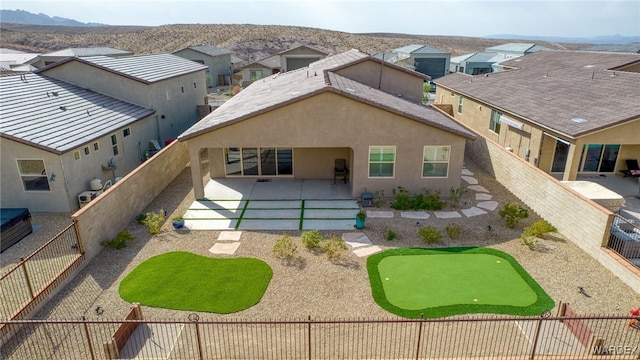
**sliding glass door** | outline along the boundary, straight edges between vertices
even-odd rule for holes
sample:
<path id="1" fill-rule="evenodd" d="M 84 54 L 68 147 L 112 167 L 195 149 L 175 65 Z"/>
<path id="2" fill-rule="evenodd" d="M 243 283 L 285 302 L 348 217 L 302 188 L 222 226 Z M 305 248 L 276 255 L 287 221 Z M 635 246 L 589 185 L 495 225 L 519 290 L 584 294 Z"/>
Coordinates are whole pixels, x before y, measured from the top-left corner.
<path id="1" fill-rule="evenodd" d="M 289 176 L 293 175 L 293 152 L 292 148 L 225 148 L 225 172 L 227 176 Z"/>
<path id="2" fill-rule="evenodd" d="M 581 172 L 590 172 L 609 173 L 614 172 L 620 145 L 616 144 L 589 144 L 583 146 L 581 157 Z"/>

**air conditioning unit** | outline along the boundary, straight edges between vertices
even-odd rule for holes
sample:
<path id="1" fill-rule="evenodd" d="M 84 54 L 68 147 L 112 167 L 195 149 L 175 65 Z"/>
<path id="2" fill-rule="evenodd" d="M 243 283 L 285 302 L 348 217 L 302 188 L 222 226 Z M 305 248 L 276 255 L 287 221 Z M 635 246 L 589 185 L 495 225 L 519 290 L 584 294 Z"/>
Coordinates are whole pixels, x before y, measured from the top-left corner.
<path id="1" fill-rule="evenodd" d="M 84 191 L 78 195 L 78 201 L 80 208 L 84 207 L 85 206 L 97 196 L 97 192 L 95 191 Z"/>

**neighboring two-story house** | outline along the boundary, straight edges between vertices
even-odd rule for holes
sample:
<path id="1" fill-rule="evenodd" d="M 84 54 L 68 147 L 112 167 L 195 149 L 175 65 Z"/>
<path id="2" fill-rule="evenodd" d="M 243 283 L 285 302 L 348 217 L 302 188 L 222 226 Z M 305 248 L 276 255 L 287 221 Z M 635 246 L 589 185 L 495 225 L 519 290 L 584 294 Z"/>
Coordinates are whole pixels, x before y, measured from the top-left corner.
<path id="1" fill-rule="evenodd" d="M 554 51 L 537 52 L 503 62 L 504 72 L 472 76 L 464 73 L 453 73 L 437 80 L 436 104 L 450 113 L 455 119 L 508 149 L 542 170 L 564 180 L 575 180 L 578 174 L 590 174 L 613 175 L 626 168 L 625 159 L 640 159 L 640 54 L 575 51 Z"/>
<path id="2" fill-rule="evenodd" d="M 238 73 L 238 80 L 244 88 L 255 81 L 274 74 L 282 72 L 290 71 L 305 67 L 314 62 L 326 57 L 327 53 L 306 45 L 302 45 L 281 52 L 275 55 L 264 58 L 250 63 L 242 67 Z"/>
<path id="3" fill-rule="evenodd" d="M 69 48 L 40 55 L 38 63 L 33 64 L 38 68 L 42 68 L 71 57 L 81 57 L 104 56 L 112 57 L 129 56 L 133 55 L 133 53 L 129 51 L 106 47 L 90 47 L 86 48 Z"/>
<path id="4" fill-rule="evenodd" d="M 170 54 L 154 54 L 116 58 L 102 56 L 66 59 L 39 70 L 39 73 L 136 104 L 156 111 L 154 121 L 156 133 L 154 137 L 161 146 L 167 141 L 175 138 L 199 120 L 197 106 L 207 106 L 206 70 L 208 66 Z"/>
<path id="5" fill-rule="evenodd" d="M 115 181 L 114 176 L 122 176 L 138 166 L 144 159 L 143 149 L 155 135 L 154 110 L 136 105 L 128 102 L 40 74 L 20 74 L 0 77 L 0 106 L 2 113 L 0 120 L 0 146 L 1 150 L 0 175 L 0 203 L 3 208 L 27 208 L 33 212 L 72 212 L 79 208 L 79 195 L 91 189 L 91 182 L 94 178 L 102 180 L 104 184 Z M 100 192 L 85 195 L 87 202 Z"/>
<path id="6" fill-rule="evenodd" d="M 543 50 L 549 50 L 548 48 L 532 43 L 509 43 L 486 48 L 484 52 L 479 52 L 462 55 L 452 58 L 448 67 L 450 73 L 458 72 L 475 75 L 502 71 L 501 63 L 508 60 L 533 53 Z"/>
<path id="7" fill-rule="evenodd" d="M 199 46 L 191 46 L 174 52 L 173 54 L 180 57 L 206 65 L 208 68 L 206 71 L 207 87 L 213 87 L 231 84 L 231 76 L 233 71 L 232 58 L 232 51 L 211 45 L 201 45 Z"/>
<path id="8" fill-rule="evenodd" d="M 448 194 L 450 189 L 459 187 L 466 141 L 475 138 L 474 134 L 438 110 L 422 104 L 423 84 L 430 77 L 376 59 L 355 49 L 313 63 L 303 68 L 267 77 L 255 82 L 181 135 L 178 139 L 188 143 L 192 164 L 201 164 L 201 151 L 208 150 L 209 171 L 212 178 L 258 178 L 333 179 L 335 159 L 345 159 L 349 170 L 349 185 L 354 198 L 364 191 L 384 190 L 387 195 L 400 185 L 413 193 L 422 193 L 427 189 Z M 194 191 L 196 199 L 204 198 L 204 187 L 201 166 L 191 166 Z"/>

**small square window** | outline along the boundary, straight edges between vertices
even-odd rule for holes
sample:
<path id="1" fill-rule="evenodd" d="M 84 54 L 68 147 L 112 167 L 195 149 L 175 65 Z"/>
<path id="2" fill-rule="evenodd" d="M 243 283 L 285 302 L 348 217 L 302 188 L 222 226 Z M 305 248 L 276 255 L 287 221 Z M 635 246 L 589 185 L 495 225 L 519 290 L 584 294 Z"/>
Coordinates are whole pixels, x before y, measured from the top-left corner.
<path id="1" fill-rule="evenodd" d="M 90 154 L 90 150 L 89 146 L 87 146 L 83 148 L 83 153 L 84 151 L 85 156 Z"/>
<path id="2" fill-rule="evenodd" d="M 131 129 L 129 128 L 125 128 L 123 131 L 123 137 L 128 137 L 131 133 Z"/>
<path id="3" fill-rule="evenodd" d="M 73 156 L 74 154 L 74 159 L 77 160 L 79 160 L 81 156 L 80 153 L 80 151 L 74 151 Z"/>
<path id="4" fill-rule="evenodd" d="M 99 149 L 99 143 L 97 142 L 96 141 L 93 145 L 93 147 L 94 151 L 98 151 Z"/>

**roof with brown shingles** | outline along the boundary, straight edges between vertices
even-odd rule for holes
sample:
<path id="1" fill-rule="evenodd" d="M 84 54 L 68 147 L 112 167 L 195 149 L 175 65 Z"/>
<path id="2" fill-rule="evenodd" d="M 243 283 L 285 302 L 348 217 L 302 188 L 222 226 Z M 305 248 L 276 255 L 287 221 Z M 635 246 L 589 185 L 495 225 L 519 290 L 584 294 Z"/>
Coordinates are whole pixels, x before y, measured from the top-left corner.
<path id="1" fill-rule="evenodd" d="M 613 70 L 634 63 L 640 63 L 640 54 L 584 52 L 586 51 L 538 51 L 538 52 L 505 62 L 501 64 L 515 69 L 508 71 L 475 76 L 459 73 L 454 73 L 438 79 L 437 85 L 485 103 L 494 108 L 511 113 L 541 126 L 574 138 L 640 118 L 640 73 Z M 574 118 L 587 119 L 585 123 L 575 123 Z"/>
<path id="2" fill-rule="evenodd" d="M 425 124 L 451 132 L 470 139 L 476 138 L 474 134 L 461 125 L 431 107 L 416 103 L 336 74 L 332 70 L 373 57 L 355 50 L 351 50 L 315 62 L 306 67 L 289 72 L 276 74 L 256 81 L 178 137 L 181 141 L 258 115 L 316 95 L 325 92 L 332 92 L 420 122 Z"/>

